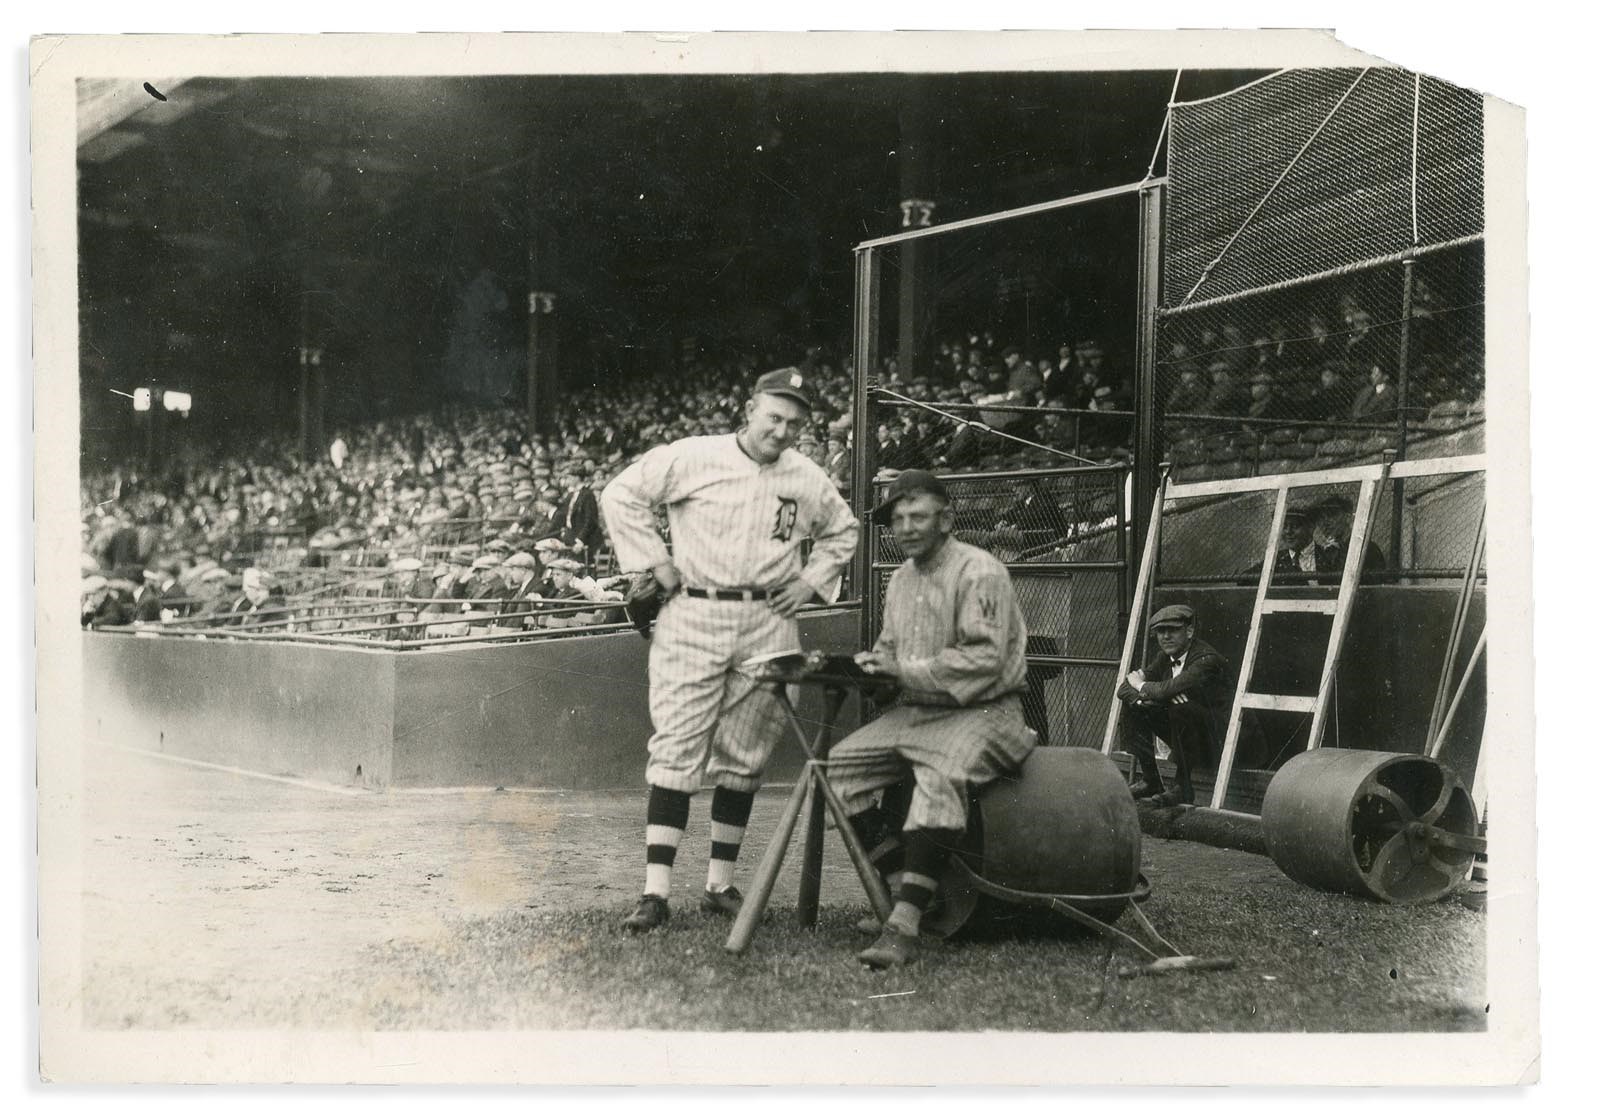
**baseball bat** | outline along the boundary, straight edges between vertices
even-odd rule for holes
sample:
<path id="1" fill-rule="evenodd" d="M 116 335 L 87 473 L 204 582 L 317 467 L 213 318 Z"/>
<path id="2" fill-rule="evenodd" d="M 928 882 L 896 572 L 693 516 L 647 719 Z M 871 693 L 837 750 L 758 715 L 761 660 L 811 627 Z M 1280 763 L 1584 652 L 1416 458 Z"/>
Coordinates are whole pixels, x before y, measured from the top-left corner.
<path id="1" fill-rule="evenodd" d="M 815 782 L 825 801 L 878 919 L 883 922 L 890 914 L 892 906 L 880 874 L 872 863 L 851 824 L 842 803 L 821 771 L 817 771 Z"/>
<path id="2" fill-rule="evenodd" d="M 766 849 L 752 879 L 751 890 L 734 922 L 725 946 L 726 951 L 740 955 L 747 950 L 768 904 L 793 834 L 801 807 L 812 779 L 813 769 L 809 761 L 802 766 L 801 773 L 781 814 L 773 836 Z"/>

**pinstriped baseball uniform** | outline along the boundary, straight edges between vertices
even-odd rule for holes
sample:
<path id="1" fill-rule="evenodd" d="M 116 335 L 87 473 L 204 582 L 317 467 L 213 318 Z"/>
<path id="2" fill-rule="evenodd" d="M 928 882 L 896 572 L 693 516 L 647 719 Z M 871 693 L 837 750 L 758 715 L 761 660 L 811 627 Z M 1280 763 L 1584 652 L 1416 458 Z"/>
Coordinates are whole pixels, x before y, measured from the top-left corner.
<path id="1" fill-rule="evenodd" d="M 1026 684 L 1026 626 L 1005 566 L 987 552 L 950 537 L 926 566 L 907 560 L 892 575 L 885 600 L 884 624 L 874 650 L 893 654 L 899 664 L 902 695 L 898 706 L 844 739 L 829 754 L 828 775 L 851 815 L 867 809 L 877 791 L 903 778 L 909 765 L 916 783 L 904 828 L 963 829 L 966 823 L 967 786 L 983 784 L 1018 768 L 1037 740 L 1024 723 L 1019 694 Z"/>
<path id="2" fill-rule="evenodd" d="M 765 466 L 746 455 L 733 434 L 688 438 L 652 449 L 608 484 L 600 501 L 621 571 L 641 572 L 671 561 L 687 588 L 777 590 L 798 578 L 823 593 L 852 555 L 858 538 L 856 518 L 820 467 L 791 448 Z M 703 781 L 748 793 L 758 787 L 760 774 L 786 725 L 780 706 L 772 693 L 751 694 L 757 684 L 734 669 L 754 654 L 798 647 L 797 622 L 770 611 L 764 600 L 730 601 L 694 597 L 680 591 L 664 606 L 656 622 L 649 660 L 652 734 L 647 780 L 653 785 L 684 791 L 697 790 Z M 670 555 L 654 524 L 653 509 L 666 506 L 672 542 Z M 808 562 L 801 564 L 800 541 L 815 538 Z"/>

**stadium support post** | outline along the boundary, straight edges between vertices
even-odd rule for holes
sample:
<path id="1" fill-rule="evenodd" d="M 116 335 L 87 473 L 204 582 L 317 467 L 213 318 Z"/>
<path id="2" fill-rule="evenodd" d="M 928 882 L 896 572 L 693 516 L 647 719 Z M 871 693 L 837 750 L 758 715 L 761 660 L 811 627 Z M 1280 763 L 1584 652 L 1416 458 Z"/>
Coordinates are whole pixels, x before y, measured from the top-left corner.
<path id="1" fill-rule="evenodd" d="M 1137 299 L 1136 366 L 1136 437 L 1134 453 L 1133 500 L 1129 516 L 1132 533 L 1129 548 L 1140 551 L 1145 547 L 1146 523 L 1156 496 L 1161 458 L 1162 436 L 1157 420 L 1156 385 L 1156 323 L 1160 292 L 1162 217 L 1165 184 L 1153 181 L 1140 190 L 1138 291 Z M 1130 576 L 1138 571 L 1140 565 L 1130 564 L 1128 570 Z"/>
<path id="2" fill-rule="evenodd" d="M 864 526 L 863 537 L 858 543 L 852 566 L 853 595 L 861 600 L 861 641 L 863 649 L 870 647 L 872 629 L 875 624 L 876 587 L 870 571 L 875 551 L 870 515 L 873 502 L 871 481 L 875 470 L 875 390 L 879 382 L 877 371 L 879 312 L 877 292 L 881 266 L 876 251 L 870 247 L 858 247 L 856 257 L 853 359 L 855 405 L 852 435 L 852 508 Z"/>

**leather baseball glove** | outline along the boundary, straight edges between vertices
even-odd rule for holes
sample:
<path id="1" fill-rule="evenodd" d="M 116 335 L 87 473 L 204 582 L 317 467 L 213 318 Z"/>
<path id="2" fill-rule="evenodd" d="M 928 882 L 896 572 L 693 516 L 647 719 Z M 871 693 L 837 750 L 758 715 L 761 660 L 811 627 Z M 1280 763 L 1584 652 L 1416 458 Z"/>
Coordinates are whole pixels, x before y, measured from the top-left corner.
<path id="1" fill-rule="evenodd" d="M 639 633 L 648 641 L 651 637 L 654 622 L 667 596 L 653 573 L 647 571 L 633 577 L 628 586 L 624 602 L 630 620 Z"/>

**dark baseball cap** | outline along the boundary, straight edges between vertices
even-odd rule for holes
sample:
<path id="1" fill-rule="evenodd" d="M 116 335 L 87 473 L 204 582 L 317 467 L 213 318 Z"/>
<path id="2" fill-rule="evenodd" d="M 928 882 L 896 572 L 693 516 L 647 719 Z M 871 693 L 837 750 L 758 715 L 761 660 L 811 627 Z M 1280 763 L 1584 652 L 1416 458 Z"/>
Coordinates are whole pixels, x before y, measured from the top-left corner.
<path id="1" fill-rule="evenodd" d="M 778 369 L 767 373 L 758 378 L 753 389 L 753 394 L 765 393 L 780 395 L 796 400 L 809 410 L 813 407 L 812 384 L 808 374 L 800 369 L 791 367 Z"/>
<path id="2" fill-rule="evenodd" d="M 918 469 L 907 469 L 896 476 L 889 487 L 884 500 L 871 514 L 874 524 L 889 525 L 894 504 L 899 500 L 914 494 L 931 494 L 949 503 L 950 496 L 944 484 L 936 477 L 927 471 Z"/>

